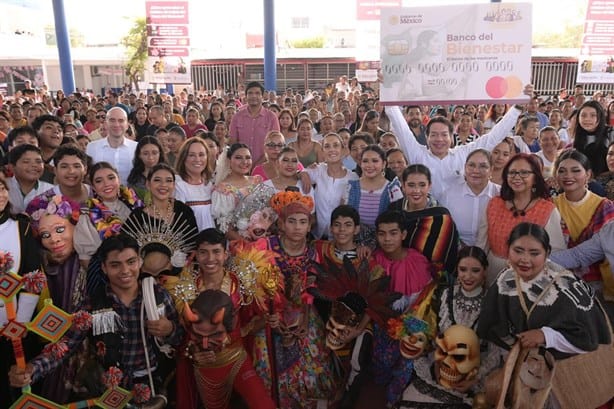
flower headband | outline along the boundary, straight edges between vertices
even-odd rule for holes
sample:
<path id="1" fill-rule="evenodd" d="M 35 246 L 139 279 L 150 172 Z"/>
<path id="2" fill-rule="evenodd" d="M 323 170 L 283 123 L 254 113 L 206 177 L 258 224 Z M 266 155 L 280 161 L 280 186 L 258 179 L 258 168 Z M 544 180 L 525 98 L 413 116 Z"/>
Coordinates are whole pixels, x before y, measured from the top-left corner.
<path id="1" fill-rule="evenodd" d="M 285 218 L 288 214 L 297 213 L 304 213 L 309 215 L 313 211 L 314 205 L 313 199 L 309 196 L 305 196 L 299 192 L 291 191 L 278 192 L 271 198 L 270 203 L 271 206 L 280 217 Z"/>
<path id="2" fill-rule="evenodd" d="M 26 211 L 30 216 L 32 221 L 31 224 L 34 232 L 38 233 L 39 222 L 42 217 L 48 215 L 56 215 L 69 221 L 74 225 L 77 223 L 80 213 L 80 205 L 76 202 L 62 195 L 39 195 L 30 202 Z"/>
<path id="3" fill-rule="evenodd" d="M 387 323 L 388 327 L 387 332 L 390 337 L 396 340 L 400 340 L 406 336 L 417 333 L 422 332 L 425 334 L 429 335 L 430 327 L 427 322 L 417 318 L 410 314 L 405 314 L 399 317 L 389 319 Z"/>

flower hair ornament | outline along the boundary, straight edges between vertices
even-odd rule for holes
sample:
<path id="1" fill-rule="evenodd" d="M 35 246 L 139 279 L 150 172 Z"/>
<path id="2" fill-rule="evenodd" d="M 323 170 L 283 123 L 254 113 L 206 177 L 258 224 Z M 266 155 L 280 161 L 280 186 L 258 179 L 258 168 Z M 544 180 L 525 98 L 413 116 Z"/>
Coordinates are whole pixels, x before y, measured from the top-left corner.
<path id="1" fill-rule="evenodd" d="M 283 219 L 289 215 L 295 213 L 302 213 L 310 215 L 314 207 L 314 203 L 312 198 L 295 191 L 286 191 L 282 192 L 279 192 L 271 197 L 270 204 L 271 208 Z"/>
<path id="2" fill-rule="evenodd" d="M 243 237 L 254 241 L 261 237 L 265 236 L 268 231 L 270 226 L 277 220 L 277 215 L 269 206 L 270 198 L 276 193 L 273 188 L 260 183 L 251 193 L 241 201 L 234 212 L 235 224 L 240 235 Z"/>
<path id="3" fill-rule="evenodd" d="M 34 232 L 38 235 L 38 230 L 41 218 L 48 215 L 56 215 L 69 221 L 75 226 L 80 216 L 80 205 L 76 202 L 63 195 L 47 195 L 43 194 L 36 197 L 29 204 L 26 211 L 31 216 L 31 224 Z"/>
<path id="4" fill-rule="evenodd" d="M 173 223 L 166 223 L 158 219 L 148 217 L 143 213 L 139 224 L 130 218 L 125 221 L 122 228 L 124 232 L 136 240 L 139 245 L 142 254 L 148 245 L 159 244 L 168 249 L 171 255 L 171 264 L 175 267 L 183 267 L 186 261 L 187 255 L 191 250 L 192 246 L 190 242 L 198 232 L 185 221 L 178 218 Z"/>

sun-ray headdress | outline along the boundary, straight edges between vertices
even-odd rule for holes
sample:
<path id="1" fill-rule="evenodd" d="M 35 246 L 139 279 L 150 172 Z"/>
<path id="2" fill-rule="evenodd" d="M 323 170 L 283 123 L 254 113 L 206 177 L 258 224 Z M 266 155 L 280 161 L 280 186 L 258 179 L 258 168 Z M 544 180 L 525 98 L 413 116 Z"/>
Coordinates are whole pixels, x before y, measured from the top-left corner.
<path id="1" fill-rule="evenodd" d="M 147 245 L 155 244 L 159 244 L 169 249 L 172 256 L 171 259 L 181 253 L 186 256 L 192 249 L 191 241 L 198 233 L 195 228 L 189 225 L 187 221 L 177 217 L 172 223 L 167 223 L 154 217 L 149 217 L 143 212 L 138 223 L 129 217 L 122 226 L 122 230 L 137 241 L 142 252 Z M 180 267 L 185 261 L 185 257 L 180 263 Z M 173 266 L 178 263 L 172 262 Z"/>

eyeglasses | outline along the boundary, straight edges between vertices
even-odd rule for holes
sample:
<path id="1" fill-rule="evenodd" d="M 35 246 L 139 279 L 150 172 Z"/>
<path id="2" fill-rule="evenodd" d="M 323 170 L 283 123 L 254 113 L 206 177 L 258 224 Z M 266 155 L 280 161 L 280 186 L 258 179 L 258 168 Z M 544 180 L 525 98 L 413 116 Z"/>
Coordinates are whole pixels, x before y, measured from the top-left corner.
<path id="1" fill-rule="evenodd" d="M 105 119 L 106 117 L 106 115 L 96 115 L 96 118 L 99 119 Z"/>
<path id="2" fill-rule="evenodd" d="M 270 142 L 271 143 L 266 143 L 265 146 L 272 149 L 276 148 L 278 149 L 282 149 L 285 145 L 281 143 L 278 144 Z"/>
<path id="3" fill-rule="evenodd" d="M 511 179 L 516 178 L 514 177 L 519 176 L 523 179 L 525 179 L 527 178 L 532 174 L 535 172 L 527 170 L 522 170 L 520 171 L 509 171 L 507 177 Z"/>

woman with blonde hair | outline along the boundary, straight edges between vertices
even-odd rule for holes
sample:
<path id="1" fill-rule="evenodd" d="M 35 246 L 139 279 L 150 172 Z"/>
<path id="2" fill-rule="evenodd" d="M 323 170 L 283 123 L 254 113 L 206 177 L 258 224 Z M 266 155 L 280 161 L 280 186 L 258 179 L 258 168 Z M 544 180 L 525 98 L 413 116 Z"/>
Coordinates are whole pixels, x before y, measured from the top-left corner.
<path id="1" fill-rule="evenodd" d="M 253 168 L 251 175 L 253 176 L 260 175 L 264 181 L 278 177 L 279 175 L 277 162 L 281 152 L 286 146 L 283 134 L 279 131 L 272 130 L 265 137 L 264 144 L 265 162 L 257 165 Z M 299 162 L 299 170 L 303 170 L 303 167 Z"/>

